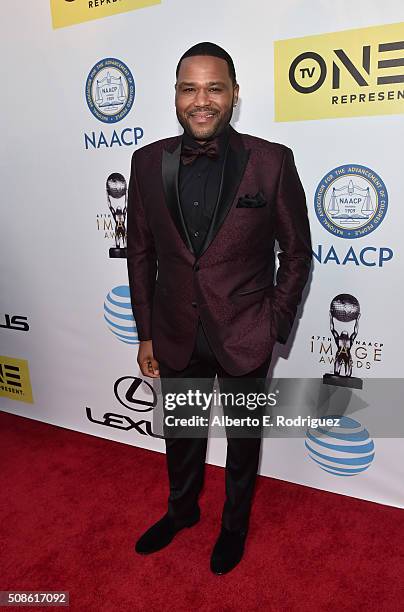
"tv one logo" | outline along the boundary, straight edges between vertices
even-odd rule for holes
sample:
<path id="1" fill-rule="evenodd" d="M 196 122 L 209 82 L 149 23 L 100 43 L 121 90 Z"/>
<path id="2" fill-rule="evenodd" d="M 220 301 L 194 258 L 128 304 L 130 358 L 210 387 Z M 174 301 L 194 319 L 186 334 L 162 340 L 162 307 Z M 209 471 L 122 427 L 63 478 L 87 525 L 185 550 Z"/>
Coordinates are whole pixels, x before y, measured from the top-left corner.
<path id="1" fill-rule="evenodd" d="M 126 12 L 132 11 L 137 9 L 160 4 L 162 0 L 50 0 L 51 11 L 53 28 L 60 28 L 77 24 L 96 19 L 103 18 Z"/>
<path id="2" fill-rule="evenodd" d="M 28 361 L 23 359 L 15 358 L 7 356 L 0 356 L 0 397 L 3 397 L 27 403 L 33 403 L 33 398 Z"/>
<path id="3" fill-rule="evenodd" d="M 404 112 L 404 23 L 362 29 L 275 42 L 275 120 L 282 121 L 344 117 L 365 115 L 396 114 Z"/>

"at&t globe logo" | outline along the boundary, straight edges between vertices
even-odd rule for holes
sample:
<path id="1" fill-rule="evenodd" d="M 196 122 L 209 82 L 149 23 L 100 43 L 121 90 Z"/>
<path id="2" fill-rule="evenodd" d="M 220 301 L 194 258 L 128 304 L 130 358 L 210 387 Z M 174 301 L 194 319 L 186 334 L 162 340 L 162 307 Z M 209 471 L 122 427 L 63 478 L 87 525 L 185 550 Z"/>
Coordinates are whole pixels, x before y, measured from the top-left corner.
<path id="1" fill-rule="evenodd" d="M 354 476 L 368 469 L 374 458 L 374 443 L 367 430 L 357 421 L 349 417 L 344 416 L 340 417 L 332 416 L 333 419 L 339 419 L 339 426 L 333 426 L 328 429 L 321 427 L 307 429 L 305 445 L 309 452 L 310 458 L 324 471 L 337 476 Z"/>
<path id="2" fill-rule="evenodd" d="M 128 344 L 138 344 L 139 342 L 135 321 L 133 317 L 131 303 L 129 286 L 122 285 L 114 288 L 107 294 L 104 304 L 104 318 L 111 332 L 121 341 Z"/>
<path id="3" fill-rule="evenodd" d="M 388 203 L 388 196 L 386 186 L 378 174 L 365 166 L 352 164 L 336 167 L 324 176 L 318 185 L 315 195 L 315 209 L 318 219 L 325 229 L 335 236 L 350 239 L 360 238 L 374 231 L 381 223 L 387 211 Z"/>
<path id="4" fill-rule="evenodd" d="M 135 82 L 132 74 L 128 67 L 119 59 L 111 58 L 106 58 L 96 63 L 91 70 L 87 78 L 85 90 L 86 99 L 89 109 L 96 118 L 105 123 L 114 123 L 123 119 L 129 112 L 133 104 L 135 96 Z"/>

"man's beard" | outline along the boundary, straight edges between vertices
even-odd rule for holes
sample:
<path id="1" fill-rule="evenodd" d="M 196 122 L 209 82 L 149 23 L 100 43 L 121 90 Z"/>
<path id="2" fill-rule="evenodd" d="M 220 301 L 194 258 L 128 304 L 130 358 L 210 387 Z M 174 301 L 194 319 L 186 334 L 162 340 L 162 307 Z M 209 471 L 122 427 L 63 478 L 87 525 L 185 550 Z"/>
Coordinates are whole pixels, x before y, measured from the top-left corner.
<path id="1" fill-rule="evenodd" d="M 205 141 L 210 140 L 221 134 L 228 126 L 231 120 L 233 112 L 233 103 L 227 112 L 221 116 L 217 122 L 210 126 L 201 126 L 200 128 L 194 129 L 187 118 L 188 115 L 192 115 L 192 111 L 188 113 L 185 118 L 181 117 L 178 112 L 176 112 L 178 120 L 185 132 L 196 140 L 201 141 Z M 205 107 L 200 109 L 193 111 L 196 115 L 199 112 L 212 112 L 215 116 L 218 112 L 213 108 Z"/>

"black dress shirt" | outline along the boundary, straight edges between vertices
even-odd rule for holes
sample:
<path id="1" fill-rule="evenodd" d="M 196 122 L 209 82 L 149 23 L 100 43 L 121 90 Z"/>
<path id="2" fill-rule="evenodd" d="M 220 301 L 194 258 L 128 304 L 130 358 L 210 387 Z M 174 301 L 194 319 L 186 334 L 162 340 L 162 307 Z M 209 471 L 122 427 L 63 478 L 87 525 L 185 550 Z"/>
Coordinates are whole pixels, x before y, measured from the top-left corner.
<path id="1" fill-rule="evenodd" d="M 181 162 L 179 176 L 179 190 L 180 202 L 184 218 L 196 256 L 200 252 L 210 225 L 217 201 L 228 139 L 229 130 L 227 128 L 218 136 L 219 150 L 219 157 L 214 159 L 204 155 L 198 156 L 191 164 L 185 165 Z M 189 135 L 184 132 L 182 144 L 195 148 L 200 145 Z"/>

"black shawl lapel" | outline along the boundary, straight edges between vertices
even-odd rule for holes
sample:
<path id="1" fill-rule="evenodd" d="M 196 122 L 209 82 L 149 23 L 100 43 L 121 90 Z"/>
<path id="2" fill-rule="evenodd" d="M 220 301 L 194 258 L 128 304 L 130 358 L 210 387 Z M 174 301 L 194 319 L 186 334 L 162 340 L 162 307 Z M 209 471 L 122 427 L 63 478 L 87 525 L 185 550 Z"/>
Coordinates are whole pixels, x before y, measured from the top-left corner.
<path id="1" fill-rule="evenodd" d="M 162 159 L 162 176 L 166 202 L 175 225 L 182 239 L 190 251 L 194 254 L 194 250 L 189 235 L 183 215 L 180 203 L 179 194 L 178 182 L 180 158 L 182 140 L 180 137 L 179 142 L 174 151 L 163 150 Z"/>
<path id="2" fill-rule="evenodd" d="M 198 257 L 202 255 L 212 242 L 224 221 L 231 207 L 243 176 L 249 157 L 250 151 L 245 149 L 240 134 L 230 127 L 229 140 L 225 154 L 217 202 L 207 234 Z M 195 254 L 182 211 L 180 203 L 178 182 L 182 139 L 180 139 L 174 150 L 163 150 L 162 161 L 162 176 L 166 202 L 175 225 L 182 239 L 192 254 Z"/>
<path id="3" fill-rule="evenodd" d="M 240 134 L 230 127 L 230 131 L 229 140 L 224 160 L 222 174 L 217 202 L 207 235 L 200 252 L 199 257 L 203 254 L 212 242 L 224 221 L 231 207 L 244 174 L 249 157 L 250 151 L 245 149 Z"/>

